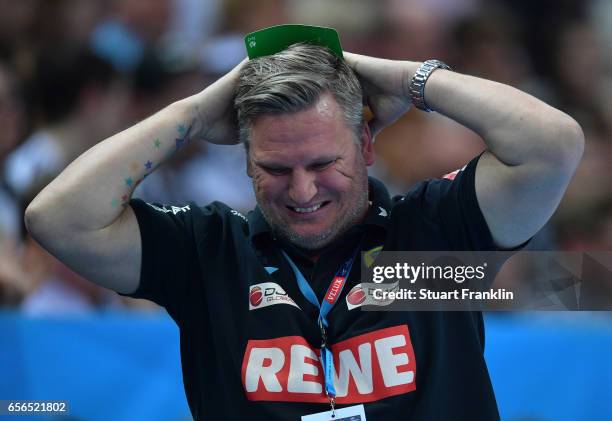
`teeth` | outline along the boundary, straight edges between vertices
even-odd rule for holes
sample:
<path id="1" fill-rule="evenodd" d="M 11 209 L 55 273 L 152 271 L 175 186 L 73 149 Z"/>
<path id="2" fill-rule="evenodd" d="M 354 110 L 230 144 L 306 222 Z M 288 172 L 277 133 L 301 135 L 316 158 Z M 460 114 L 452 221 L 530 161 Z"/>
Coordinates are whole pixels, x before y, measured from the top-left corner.
<path id="1" fill-rule="evenodd" d="M 321 207 L 321 204 L 318 204 L 308 208 L 301 208 L 295 207 L 293 208 L 296 212 L 301 213 L 309 213 L 313 212 L 317 210 Z"/>

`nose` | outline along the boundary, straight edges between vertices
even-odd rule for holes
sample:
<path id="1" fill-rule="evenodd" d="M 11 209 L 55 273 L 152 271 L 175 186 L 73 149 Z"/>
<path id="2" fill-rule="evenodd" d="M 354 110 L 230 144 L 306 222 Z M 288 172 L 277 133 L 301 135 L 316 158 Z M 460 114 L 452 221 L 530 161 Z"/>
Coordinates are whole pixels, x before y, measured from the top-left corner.
<path id="1" fill-rule="evenodd" d="M 291 175 L 289 190 L 289 199 L 294 202 L 295 205 L 305 205 L 310 204 L 311 200 L 316 196 L 318 190 L 316 182 L 316 175 L 311 172 L 299 169 L 295 169 Z"/>

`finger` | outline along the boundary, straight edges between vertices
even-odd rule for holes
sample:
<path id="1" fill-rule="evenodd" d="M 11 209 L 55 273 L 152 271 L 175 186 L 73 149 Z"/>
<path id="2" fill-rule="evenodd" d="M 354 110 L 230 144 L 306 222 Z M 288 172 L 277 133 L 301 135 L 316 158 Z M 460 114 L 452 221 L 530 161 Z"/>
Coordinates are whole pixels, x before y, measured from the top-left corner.
<path id="1" fill-rule="evenodd" d="M 348 52 L 344 51 L 343 54 L 344 59 L 349 66 L 358 74 L 359 74 L 359 68 L 361 63 L 363 63 L 365 56 L 353 53 Z"/>
<path id="2" fill-rule="evenodd" d="M 352 67 L 356 64 L 359 59 L 359 55 L 345 51 L 343 52 L 343 56 L 346 62 Z"/>

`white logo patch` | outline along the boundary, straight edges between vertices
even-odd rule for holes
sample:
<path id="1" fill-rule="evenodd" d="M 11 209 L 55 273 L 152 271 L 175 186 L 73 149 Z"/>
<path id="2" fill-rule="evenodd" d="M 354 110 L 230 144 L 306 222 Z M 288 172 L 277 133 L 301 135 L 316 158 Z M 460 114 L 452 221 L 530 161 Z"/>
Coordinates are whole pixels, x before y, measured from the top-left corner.
<path id="1" fill-rule="evenodd" d="M 384 284 L 362 283 L 355 285 L 349 292 L 346 297 L 346 303 L 349 311 L 364 305 L 385 306 L 390 304 L 395 300 L 386 298 L 384 299 L 378 299 L 374 298 L 374 290 L 393 291 L 397 290 L 399 286 L 399 282 L 388 284 Z"/>
<path id="2" fill-rule="evenodd" d="M 233 209 L 229 212 L 233 215 L 237 216 L 241 218 L 246 222 L 248 222 L 247 218 L 241 213 Z"/>
<path id="3" fill-rule="evenodd" d="M 146 204 L 158 211 L 166 213 L 172 213 L 175 215 L 179 212 L 186 212 L 191 210 L 189 205 L 186 205 L 182 207 L 172 206 L 171 205 L 168 209 L 165 205 L 161 208 L 150 203 Z"/>
<path id="4" fill-rule="evenodd" d="M 288 295 L 280 285 L 272 282 L 266 282 L 250 286 L 249 295 L 249 310 L 254 310 L 277 304 L 288 304 L 300 308 Z"/>

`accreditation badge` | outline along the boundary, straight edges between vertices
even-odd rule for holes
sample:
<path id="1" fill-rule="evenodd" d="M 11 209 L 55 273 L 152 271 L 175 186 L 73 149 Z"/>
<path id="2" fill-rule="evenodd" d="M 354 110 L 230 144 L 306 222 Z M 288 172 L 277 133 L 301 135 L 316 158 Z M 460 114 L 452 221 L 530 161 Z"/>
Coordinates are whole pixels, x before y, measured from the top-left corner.
<path id="1" fill-rule="evenodd" d="M 331 410 L 300 417 L 302 421 L 365 421 L 366 419 L 363 403 L 359 405 L 356 405 L 339 409 Z"/>

